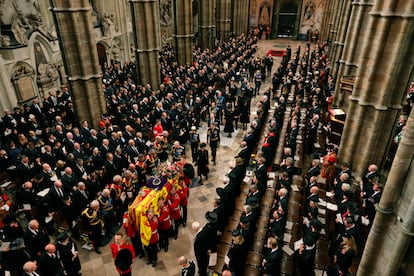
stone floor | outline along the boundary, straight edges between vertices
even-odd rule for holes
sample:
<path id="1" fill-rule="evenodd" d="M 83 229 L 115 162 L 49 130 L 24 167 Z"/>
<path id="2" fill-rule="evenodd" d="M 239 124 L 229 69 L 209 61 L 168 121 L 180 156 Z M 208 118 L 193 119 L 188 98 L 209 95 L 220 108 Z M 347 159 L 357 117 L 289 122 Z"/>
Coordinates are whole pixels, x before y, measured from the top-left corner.
<path id="1" fill-rule="evenodd" d="M 246 131 L 239 130 L 233 134 L 233 138 L 228 138 L 222 134 L 221 144 L 218 150 L 217 159 L 218 161 L 216 166 L 210 165 L 211 170 L 208 181 L 205 181 L 205 185 L 191 188 L 188 207 L 188 220 L 186 228 L 180 227 L 177 241 L 171 239 L 168 253 L 163 251 L 159 252 L 158 257 L 159 261 L 156 267 L 154 268 L 145 264 L 145 259 L 136 259 L 133 265 L 133 275 L 146 275 L 169 276 L 180 275 L 181 270 L 176 261 L 179 256 L 184 255 L 190 259 L 195 259 L 193 251 L 193 244 L 194 234 L 191 228 L 192 221 L 199 221 L 202 225 L 207 222 L 204 217 L 205 212 L 212 209 L 212 200 L 216 194 L 215 190 L 221 183 L 220 179 L 225 175 L 229 168 L 228 163 L 233 157 L 238 148 L 239 144 Z M 115 269 L 109 246 L 101 248 L 102 253 L 101 255 L 88 251 L 84 249 L 80 249 L 80 257 L 82 265 L 82 272 L 84 276 L 100 275 L 113 276 L 118 275 Z M 258 56 L 263 57 L 269 49 L 285 49 L 288 44 L 294 49 L 299 42 L 286 39 L 279 39 L 275 40 L 263 40 L 259 41 L 259 49 Z M 200 127 L 201 140 L 206 141 L 206 122 Z M 271 85 L 270 77 L 262 87 L 262 91 Z M 274 57 L 274 70 L 280 61 L 281 57 Z M 252 112 L 255 108 L 255 99 L 252 104 Z M 306 44 L 301 42 L 302 47 Z M 192 160 L 190 156 L 188 160 Z"/>

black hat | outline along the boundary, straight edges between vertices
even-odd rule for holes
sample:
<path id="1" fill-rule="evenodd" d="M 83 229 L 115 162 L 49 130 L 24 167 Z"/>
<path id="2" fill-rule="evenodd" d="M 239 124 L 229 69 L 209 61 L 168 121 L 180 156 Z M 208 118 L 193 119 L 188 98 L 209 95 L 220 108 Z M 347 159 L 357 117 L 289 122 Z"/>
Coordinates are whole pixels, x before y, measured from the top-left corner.
<path id="1" fill-rule="evenodd" d="M 209 211 L 207 212 L 206 212 L 205 216 L 206 220 L 210 223 L 217 223 L 217 214 L 215 212 Z"/>
<path id="2" fill-rule="evenodd" d="M 66 240 L 68 237 L 67 233 L 65 232 L 64 232 L 60 234 L 56 237 L 56 239 L 58 242 L 62 242 Z"/>
<path id="3" fill-rule="evenodd" d="M 21 248 L 24 244 L 24 242 L 23 238 L 18 238 L 16 239 L 11 242 L 9 246 L 10 250 L 17 250 Z"/>

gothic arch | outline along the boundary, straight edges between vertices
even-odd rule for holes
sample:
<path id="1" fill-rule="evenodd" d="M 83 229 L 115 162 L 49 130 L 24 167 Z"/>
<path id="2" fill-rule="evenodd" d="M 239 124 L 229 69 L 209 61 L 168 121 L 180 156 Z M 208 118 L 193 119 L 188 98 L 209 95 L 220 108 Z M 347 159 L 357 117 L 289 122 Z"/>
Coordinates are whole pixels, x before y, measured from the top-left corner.
<path id="1" fill-rule="evenodd" d="M 122 37 L 114 37 L 111 42 L 111 47 L 109 55 L 110 60 L 111 64 L 118 63 L 122 63 L 125 61 L 124 52 L 124 45 Z"/>
<path id="2" fill-rule="evenodd" d="M 296 37 L 299 19 L 299 9 L 300 5 L 299 1 L 295 0 L 284 0 L 286 1 L 281 1 L 275 9 L 276 18 L 274 20 L 273 28 L 274 26 L 274 31 L 278 37 Z"/>
<path id="3" fill-rule="evenodd" d="M 96 45 L 98 56 L 99 63 L 102 68 L 103 68 L 105 64 L 108 64 L 108 58 L 107 54 L 110 48 L 110 46 L 106 41 L 102 40 L 96 44 Z"/>

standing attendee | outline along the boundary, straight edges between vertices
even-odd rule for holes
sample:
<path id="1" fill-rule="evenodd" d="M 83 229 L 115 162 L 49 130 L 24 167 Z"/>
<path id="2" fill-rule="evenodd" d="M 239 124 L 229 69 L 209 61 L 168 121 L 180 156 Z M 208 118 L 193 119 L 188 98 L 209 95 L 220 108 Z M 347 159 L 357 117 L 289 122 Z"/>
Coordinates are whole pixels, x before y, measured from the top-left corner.
<path id="1" fill-rule="evenodd" d="M 24 241 L 22 238 L 18 238 L 10 242 L 8 249 L 2 252 L 1 261 L 1 266 L 4 270 L 9 271 L 11 276 L 21 276 L 23 272 L 23 265 L 30 260 L 30 254 L 25 250 L 24 245 Z"/>
<path id="2" fill-rule="evenodd" d="M 118 253 L 115 260 L 115 266 L 120 275 L 131 276 L 132 274 L 132 270 L 131 266 L 133 262 L 133 257 L 131 251 L 127 249 L 121 249 Z"/>
<path id="3" fill-rule="evenodd" d="M 228 133 L 228 137 L 231 138 L 234 131 L 234 112 L 233 112 L 231 103 L 228 103 L 224 112 L 225 112 L 225 121 L 224 132 L 227 133 Z"/>
<path id="4" fill-rule="evenodd" d="M 278 245 L 278 240 L 275 238 L 269 238 L 268 245 L 269 248 L 265 251 L 263 260 L 262 265 L 264 274 L 273 275 L 271 276 L 276 276 L 280 275 L 281 265 L 282 255 L 282 251 L 280 247 Z"/>
<path id="5" fill-rule="evenodd" d="M 89 239 L 90 239 L 94 247 L 95 252 L 99 254 L 101 254 L 101 252 L 99 248 L 102 244 L 102 221 L 98 213 L 99 208 L 100 204 L 97 200 L 93 200 L 87 208 L 81 214 L 84 226 L 88 232 Z"/>
<path id="6" fill-rule="evenodd" d="M 184 228 L 185 226 L 186 228 L 187 218 L 187 208 L 188 204 L 189 188 L 185 181 L 185 177 L 180 177 L 178 181 L 178 185 L 182 188 L 180 189 L 178 189 L 177 192 L 180 198 L 181 214 L 181 216 L 180 223 L 182 223 Z"/>
<path id="7" fill-rule="evenodd" d="M 64 268 L 60 259 L 57 255 L 56 252 L 56 246 L 53 244 L 48 243 L 44 249 L 44 251 L 38 261 L 39 271 L 44 275 L 57 276 L 66 275 L 65 272 Z"/>
<path id="8" fill-rule="evenodd" d="M 180 256 L 177 261 L 178 263 L 181 267 L 181 276 L 195 276 L 195 265 L 193 261 L 192 260 L 188 260 L 185 256 Z"/>
<path id="9" fill-rule="evenodd" d="M 181 216 L 180 213 L 180 204 L 181 200 L 177 191 L 176 187 L 173 185 L 170 191 L 170 193 L 168 199 L 168 205 L 170 213 L 171 218 L 173 221 L 173 226 L 172 224 L 173 230 L 173 235 L 174 239 L 177 239 L 178 233 L 178 228 Z"/>
<path id="10" fill-rule="evenodd" d="M 158 217 L 159 222 L 158 226 L 159 234 L 159 244 L 160 248 L 164 248 L 164 252 L 168 252 L 169 240 L 168 241 L 169 236 L 169 232 L 171 229 L 172 224 L 171 221 L 170 211 L 169 206 L 165 204 L 165 200 L 163 197 L 159 197 L 158 201 L 159 213 L 159 219 Z"/>
<path id="11" fill-rule="evenodd" d="M 56 247 L 58 256 L 62 262 L 64 268 L 67 276 L 75 276 L 80 275 L 81 268 L 81 264 L 78 255 L 78 250 L 76 244 L 72 241 L 70 239 L 65 231 L 57 236 L 56 241 L 57 239 Z"/>
<path id="12" fill-rule="evenodd" d="M 208 129 L 207 132 L 207 143 L 211 144 L 210 145 L 212 157 L 212 162 L 213 160 L 214 165 L 216 165 L 216 158 L 217 148 L 220 142 L 220 129 L 216 127 L 216 123 L 212 123 Z"/>
<path id="13" fill-rule="evenodd" d="M 50 239 L 45 229 L 38 224 L 40 223 L 36 220 L 31 220 L 28 225 L 28 227 L 26 231 L 23 236 L 24 240 L 27 250 L 31 256 L 31 260 L 37 260 L 41 255 L 45 247 L 50 241 Z"/>
<path id="14" fill-rule="evenodd" d="M 43 276 L 43 274 L 42 274 L 37 270 L 37 266 L 36 262 L 28 261 L 23 265 L 23 269 L 24 273 L 23 272 L 22 276 Z"/>
<path id="15" fill-rule="evenodd" d="M 128 212 L 125 212 L 123 218 L 123 226 L 126 234 L 130 239 L 134 249 L 135 255 L 139 257 L 140 259 L 144 257 L 145 253 L 140 236 L 140 232 L 139 229 L 130 218 Z"/>
<path id="16" fill-rule="evenodd" d="M 191 128 L 190 135 L 190 142 L 192 158 L 193 162 L 195 162 L 196 158 L 196 156 L 200 142 L 200 136 L 197 132 L 197 130 L 196 126 L 192 126 Z"/>
<path id="17" fill-rule="evenodd" d="M 122 275 L 131 275 L 131 265 L 134 258 L 135 260 L 135 254 L 133 246 L 126 241 L 125 241 L 122 232 L 115 233 L 114 242 L 110 246 L 112 254 L 115 264 L 117 271 Z M 122 252 L 125 250 L 130 252 Z"/>
<path id="18" fill-rule="evenodd" d="M 198 175 L 200 178 L 200 182 L 202 185 L 202 176 L 204 175 L 207 181 L 208 177 L 209 169 L 208 164 L 209 166 L 209 163 L 208 151 L 206 149 L 206 145 L 205 143 L 201 143 L 200 145 L 200 149 L 197 154 L 197 164 L 198 168 L 197 171 Z"/>
<path id="19" fill-rule="evenodd" d="M 209 261 L 209 256 L 214 249 L 216 245 L 217 233 L 217 227 L 213 225 L 217 224 L 217 215 L 213 212 L 207 212 L 206 217 L 209 222 L 203 227 L 200 226 L 199 222 L 193 222 L 192 227 L 196 234 L 194 242 L 194 250 L 198 268 L 198 272 L 200 276 L 204 276 L 208 275 L 207 273 L 207 269 Z"/>
<path id="20" fill-rule="evenodd" d="M 147 218 L 150 225 L 151 231 L 151 237 L 149 243 L 145 248 L 147 252 L 148 259 L 146 263 L 148 265 L 152 265 L 154 268 L 157 264 L 157 255 L 158 249 L 157 247 L 159 239 L 158 228 L 158 220 L 154 213 L 154 209 L 149 209 L 147 212 Z"/>
<path id="21" fill-rule="evenodd" d="M 228 253 L 228 256 L 230 260 L 228 266 L 231 271 L 235 273 L 235 275 L 243 275 L 244 267 L 245 266 L 246 252 L 247 248 L 243 238 L 239 231 L 233 231 L 233 236 L 232 245 Z"/>

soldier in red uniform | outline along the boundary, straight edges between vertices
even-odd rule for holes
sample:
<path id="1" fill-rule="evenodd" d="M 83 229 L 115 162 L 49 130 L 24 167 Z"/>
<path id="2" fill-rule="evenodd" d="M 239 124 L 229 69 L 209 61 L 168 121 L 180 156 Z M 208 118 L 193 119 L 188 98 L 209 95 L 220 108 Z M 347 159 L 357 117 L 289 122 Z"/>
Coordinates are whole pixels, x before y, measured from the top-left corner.
<path id="1" fill-rule="evenodd" d="M 154 213 L 154 211 L 152 208 L 147 211 L 147 216 L 151 229 L 152 233 L 149 244 L 148 246 L 145 246 L 145 250 L 147 251 L 148 259 L 146 263 L 147 265 L 151 265 L 150 264 L 154 267 L 156 266 L 157 262 L 157 252 L 158 250 L 157 245 L 159 240 L 158 227 L 158 220 Z"/>
<path id="2" fill-rule="evenodd" d="M 164 248 L 164 252 L 168 252 L 169 241 L 168 238 L 169 232 L 171 228 L 171 220 L 169 207 L 165 204 L 165 199 L 161 196 L 158 200 L 158 206 L 160 211 L 158 221 L 159 219 L 159 223 L 158 227 L 160 240 L 159 243 L 160 248 Z"/>
<path id="3" fill-rule="evenodd" d="M 145 256 L 145 252 L 141 241 L 139 229 L 135 228 L 133 223 L 130 218 L 128 212 L 125 212 L 123 218 L 123 226 L 126 234 L 130 239 L 134 249 L 135 255 L 135 256 L 139 256 L 140 259 L 144 257 Z"/>
<path id="4" fill-rule="evenodd" d="M 135 259 L 135 252 L 133 246 L 126 241 L 124 240 L 123 235 L 121 232 L 119 232 L 115 234 L 114 241 L 110 246 L 112 254 L 114 260 L 116 260 L 118 254 L 122 249 L 126 249 L 130 251 L 132 256 L 132 260 Z M 123 269 L 116 265 L 116 268 L 120 275 L 131 275 L 131 268 L 129 265 L 129 268 Z"/>
<path id="5" fill-rule="evenodd" d="M 178 227 L 181 216 L 180 211 L 180 204 L 181 200 L 179 195 L 176 190 L 176 186 L 172 186 L 169 196 L 168 201 L 168 203 L 170 211 L 170 215 L 174 223 L 173 226 L 173 235 L 174 239 L 177 239 L 178 233 Z"/>
<path id="6" fill-rule="evenodd" d="M 184 177 L 180 177 L 178 183 L 181 188 L 177 190 L 177 194 L 179 195 L 180 199 L 180 204 L 182 211 L 182 215 L 180 221 L 183 225 L 183 227 L 186 227 L 187 217 L 187 209 L 189 192 L 189 188 L 185 181 Z"/>

